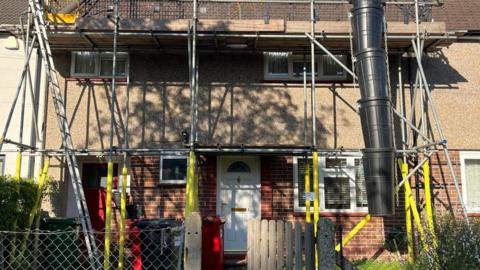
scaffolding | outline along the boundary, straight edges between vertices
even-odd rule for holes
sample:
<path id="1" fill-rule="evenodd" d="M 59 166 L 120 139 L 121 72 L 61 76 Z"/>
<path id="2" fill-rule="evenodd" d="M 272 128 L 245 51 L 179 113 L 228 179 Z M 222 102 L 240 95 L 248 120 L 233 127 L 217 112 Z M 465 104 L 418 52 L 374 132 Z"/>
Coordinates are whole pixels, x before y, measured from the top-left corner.
<path id="1" fill-rule="evenodd" d="M 67 161 L 71 180 L 75 193 L 87 245 L 91 254 L 98 252 L 89 232 L 92 230 L 84 196 L 76 156 L 108 155 L 107 210 L 105 244 L 104 269 L 108 269 L 111 214 L 111 206 L 113 167 L 113 155 L 123 155 L 120 237 L 124 236 L 126 199 L 126 184 L 128 172 L 128 157 L 136 155 L 161 155 L 167 153 L 188 153 L 188 166 L 185 215 L 198 210 L 198 155 L 208 153 L 230 153 L 313 156 L 313 174 L 310 179 L 308 165 L 305 173 L 306 192 L 310 192 L 310 183 L 314 191 L 313 198 L 313 223 L 317 223 L 319 219 L 319 182 L 318 159 L 319 155 L 337 155 L 350 151 L 346 149 L 319 149 L 317 144 L 316 89 L 315 72 L 311 72 L 310 84 L 308 84 L 307 67 L 303 67 L 304 111 L 304 121 L 305 145 L 288 147 L 210 146 L 198 145 L 198 112 L 199 74 L 198 65 L 199 57 L 197 39 L 203 37 L 238 37 L 261 38 L 263 34 L 198 33 L 198 7 L 201 2 L 241 3 L 286 3 L 286 1 L 276 0 L 253 1 L 249 0 L 192 0 L 192 14 L 186 33 L 156 33 L 151 35 L 156 38 L 166 36 L 185 37 L 188 42 L 188 49 L 190 104 L 190 131 L 185 149 L 151 148 L 128 148 L 129 134 L 128 129 L 130 90 L 128 77 L 127 82 L 124 136 L 123 146 L 119 148 L 114 147 L 113 142 L 115 119 L 116 86 L 117 38 L 123 35 L 135 35 L 135 33 L 120 33 L 119 28 L 119 0 L 114 0 L 113 61 L 111 81 L 112 95 L 111 94 L 109 149 L 76 149 L 73 145 L 67 121 L 45 26 L 43 8 L 38 0 L 30 0 L 28 19 L 23 38 L 25 43 L 25 65 L 0 143 L 0 151 L 4 142 L 18 146 L 18 160 L 24 155 L 39 155 L 43 157 L 65 157 Z M 443 152 L 454 183 L 455 188 L 466 222 L 468 218 L 459 185 L 449 154 L 447 144 L 422 63 L 425 40 L 433 38 L 448 39 L 452 37 L 446 36 L 433 37 L 420 31 L 420 21 L 429 11 L 423 7 L 438 5 L 438 1 L 430 2 L 415 0 L 413 1 L 386 1 L 385 6 L 400 6 L 404 11 L 413 8 L 415 17 L 416 35 L 390 36 L 387 29 L 388 25 L 384 19 L 384 36 L 388 67 L 388 41 L 400 38 L 411 39 L 411 50 L 398 53 L 398 97 L 391 97 L 399 100 L 400 109 L 391 106 L 393 115 L 398 119 L 401 137 L 400 148 L 396 150 L 396 156 L 399 160 L 398 166 L 403 180 L 396 185 L 397 194 L 404 189 L 409 261 L 413 259 L 413 222 L 424 245 L 427 237 L 434 240 L 433 217 L 429 173 L 429 159 L 434 153 Z M 40 46 L 61 132 L 64 149 L 41 149 L 24 143 L 20 133 L 19 142 L 5 138 L 18 98 L 22 93 L 22 109 L 24 104 L 27 88 L 33 91 L 28 65 L 33 49 L 37 44 Z M 341 61 L 321 43 L 328 35 L 316 36 L 317 4 L 348 4 L 350 1 L 324 1 L 306 0 L 294 2 L 309 4 L 311 31 L 301 35 L 289 35 L 269 34 L 264 36 L 270 38 L 303 38 L 310 43 L 310 56 L 311 70 L 315 71 L 315 58 L 317 49 L 328 56 L 353 77 L 352 85 L 357 88 L 356 73 L 354 67 L 354 56 L 351 69 Z M 426 203 L 426 221 L 428 234 L 423 231 L 424 226 L 417 208 L 410 184 L 410 178 L 423 169 Z M 408 103 L 402 76 L 402 53 L 416 59 L 417 69 L 415 79 L 411 90 L 411 99 Z M 307 91 L 310 87 L 310 108 L 312 115 L 312 143 L 307 143 L 307 118 L 308 104 Z M 346 238 L 338 250 L 348 243 L 372 218 L 368 215 Z M 352 33 L 348 35 L 336 35 L 333 37 L 348 39 L 351 45 Z M 307 200 L 307 222 L 310 222 L 310 200 Z M 93 269 L 100 269 L 99 262 L 92 261 Z M 91 4 L 88 0 L 83 7 L 91 11 Z M 120 239 L 121 257 L 125 239 Z M 412 169 L 408 169 L 411 161 L 416 161 Z M 123 269 L 121 258 L 117 269 Z M 18 164 L 17 169 L 19 178 L 21 168 Z M 388 78 L 389 90 L 393 87 Z M 35 115 L 35 127 L 39 127 Z M 435 132 L 428 128 L 435 127 Z M 30 27 L 33 21 L 34 29 Z"/>

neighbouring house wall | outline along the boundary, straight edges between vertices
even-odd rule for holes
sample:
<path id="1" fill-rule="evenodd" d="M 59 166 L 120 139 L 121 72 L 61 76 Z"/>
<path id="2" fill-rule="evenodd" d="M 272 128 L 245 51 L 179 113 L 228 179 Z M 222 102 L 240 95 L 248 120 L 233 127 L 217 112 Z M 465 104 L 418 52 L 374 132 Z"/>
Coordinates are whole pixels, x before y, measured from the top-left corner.
<path id="1" fill-rule="evenodd" d="M 0 33 L 0 72 L 2 80 L 0 87 L 0 137 L 4 129 L 20 80 L 25 60 L 23 42 L 18 38 L 18 49 L 6 49 L 8 36 Z M 32 112 L 33 108 L 31 100 L 30 90 L 27 88 L 25 103 L 25 114 L 23 129 L 23 143 L 30 146 L 34 128 L 34 124 L 32 116 Z M 17 101 L 16 108 L 12 117 L 6 138 L 16 142 L 19 142 L 19 135 L 21 128 L 21 113 L 22 95 L 20 95 Z M 4 173 L 8 175 L 15 175 L 16 154 L 18 147 L 11 144 L 4 143 L 2 151 L 5 156 L 5 169 Z M 25 155 L 22 161 L 22 177 L 28 177 L 37 176 L 40 166 L 40 159 L 30 158 Z M 39 122 L 43 121 L 44 85 L 41 81 L 39 91 L 39 102 L 38 106 L 39 110 Z M 35 73 L 37 60 L 37 54 L 35 49 L 32 53 L 30 61 L 30 71 L 32 82 L 35 88 Z M 42 144 L 34 140 L 33 145 L 38 147 Z M 41 124 L 39 124 L 39 129 L 41 133 Z M 0 175 L 3 174 L 0 167 Z"/>

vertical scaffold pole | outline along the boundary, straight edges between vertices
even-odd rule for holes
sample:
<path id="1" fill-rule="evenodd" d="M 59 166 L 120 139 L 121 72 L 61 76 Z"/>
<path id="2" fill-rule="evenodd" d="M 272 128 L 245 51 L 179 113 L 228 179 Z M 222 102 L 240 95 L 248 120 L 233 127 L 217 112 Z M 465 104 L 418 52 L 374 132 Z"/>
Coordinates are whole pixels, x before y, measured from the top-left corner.
<path id="1" fill-rule="evenodd" d="M 314 203 L 314 222 L 315 236 L 317 229 L 316 223 L 317 225 L 319 218 L 319 185 L 318 156 L 317 145 L 316 114 L 316 91 L 315 78 L 316 74 L 315 61 L 315 44 L 312 42 L 315 38 L 315 25 L 316 21 L 315 16 L 315 11 L 314 0 L 310 0 L 311 24 L 311 35 L 313 39 L 311 42 L 311 78 L 312 112 L 312 130 L 313 160 L 313 181 Z"/>
<path id="2" fill-rule="evenodd" d="M 414 262 L 413 243 L 413 236 L 412 221 L 411 214 L 410 195 L 407 188 L 405 188 L 404 191 L 405 208 L 406 222 L 407 244 L 407 256 L 409 264 Z M 409 180 L 407 179 L 408 171 L 408 164 L 403 162 L 401 164 L 401 170 L 402 178 L 405 182 L 404 186 Z"/>
<path id="3" fill-rule="evenodd" d="M 305 194 L 310 194 L 310 162 L 308 158 L 309 157 L 305 157 L 305 167 L 304 171 L 305 183 Z M 310 196 L 308 195 L 309 196 L 305 196 L 306 216 L 306 223 L 311 223 L 311 205 Z"/>
<path id="4" fill-rule="evenodd" d="M 197 80 L 198 76 L 197 67 L 197 39 L 197 8 L 198 2 L 195 0 L 193 2 L 193 10 L 192 29 L 191 46 L 189 43 L 189 67 L 191 103 L 191 123 L 190 146 L 187 175 L 185 206 L 185 217 L 187 217 L 190 213 L 198 210 L 198 178 L 196 175 L 196 165 L 195 142 L 197 135 L 196 125 L 197 109 Z"/>
<path id="5" fill-rule="evenodd" d="M 424 162 L 423 167 L 423 173 L 425 189 L 425 203 L 427 222 L 428 231 L 434 247 L 436 246 L 436 239 L 434 227 L 433 213 L 432 206 L 431 195 L 430 174 L 430 167 L 429 162 L 428 160 Z"/>
<path id="6" fill-rule="evenodd" d="M 113 140 L 115 120 L 116 89 L 116 73 L 117 43 L 119 23 L 119 0 L 114 0 L 114 21 L 115 25 L 114 30 L 113 45 L 112 68 L 112 75 L 111 94 L 110 121 L 109 154 L 107 176 L 107 188 L 105 204 L 106 204 L 105 227 L 104 255 L 104 259 L 103 264 L 104 270 L 110 269 L 110 250 L 111 240 L 112 206 L 112 196 L 113 174 Z"/>
<path id="7" fill-rule="evenodd" d="M 123 161 L 121 193 L 120 211 L 119 244 L 119 253 L 118 270 L 123 270 L 124 268 L 125 239 L 126 227 L 125 223 L 126 221 L 126 212 L 127 196 L 128 162 L 128 153 L 125 151 L 123 154 Z M 127 75 L 126 98 L 125 116 L 124 137 L 124 148 L 127 149 L 129 148 L 129 124 L 129 111 L 130 89 L 130 79 L 129 75 Z M 128 70 L 127 74 L 130 74 Z"/>

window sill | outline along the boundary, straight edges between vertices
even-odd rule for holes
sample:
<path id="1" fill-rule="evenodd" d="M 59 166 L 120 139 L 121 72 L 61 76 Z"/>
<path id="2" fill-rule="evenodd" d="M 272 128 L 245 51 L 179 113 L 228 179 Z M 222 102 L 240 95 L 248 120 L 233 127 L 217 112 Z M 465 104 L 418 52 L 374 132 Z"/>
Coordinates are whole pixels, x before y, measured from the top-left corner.
<path id="1" fill-rule="evenodd" d="M 303 85 L 303 80 L 287 79 L 264 79 L 259 82 L 264 83 L 274 83 L 293 84 L 298 84 Z M 338 80 L 316 80 L 316 83 L 319 84 L 334 84 L 332 83 L 339 84 L 345 84 L 352 83 L 352 81 L 347 79 L 340 79 Z M 311 84 L 311 80 L 307 80 L 307 84 Z"/>
<path id="2" fill-rule="evenodd" d="M 368 213 L 368 212 L 328 212 L 322 211 L 318 214 L 322 217 L 364 217 L 369 214 Z M 294 212 L 294 217 L 303 217 L 306 215 L 305 212 Z M 313 210 L 311 214 L 313 217 Z"/>
<path id="3" fill-rule="evenodd" d="M 107 82 L 111 82 L 111 78 L 103 77 L 68 77 L 64 79 L 67 81 L 71 81 L 90 82 L 99 84 Z M 125 83 L 127 82 L 127 78 L 125 77 L 120 77 L 116 78 L 116 80 L 117 83 Z"/>

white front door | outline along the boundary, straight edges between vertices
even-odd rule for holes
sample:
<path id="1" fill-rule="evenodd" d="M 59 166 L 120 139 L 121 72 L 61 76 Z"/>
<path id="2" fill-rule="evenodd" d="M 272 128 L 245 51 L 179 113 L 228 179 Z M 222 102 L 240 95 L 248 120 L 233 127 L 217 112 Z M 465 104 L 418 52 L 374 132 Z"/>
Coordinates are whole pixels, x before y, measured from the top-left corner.
<path id="1" fill-rule="evenodd" d="M 224 227 L 224 249 L 227 251 L 245 251 L 247 247 L 247 224 L 248 220 L 260 217 L 260 183 L 259 160 L 257 157 L 219 157 L 217 176 L 218 181 L 217 206 L 217 214 L 225 217 L 226 221 Z"/>

